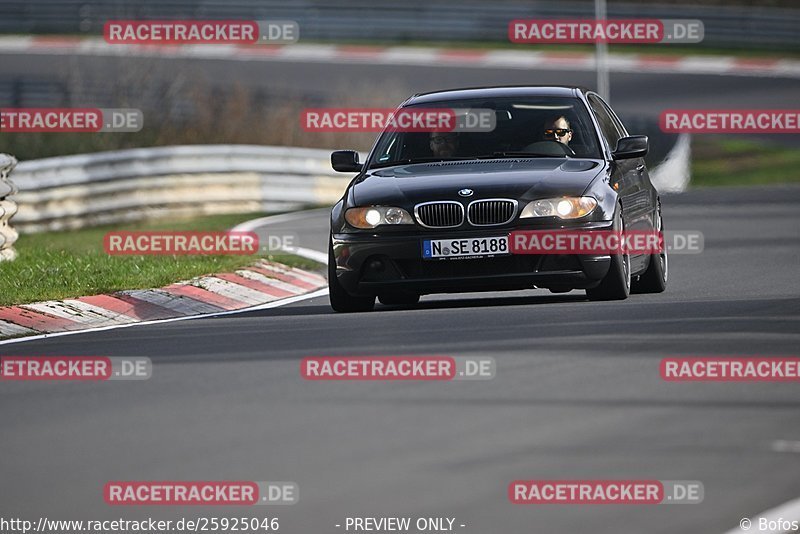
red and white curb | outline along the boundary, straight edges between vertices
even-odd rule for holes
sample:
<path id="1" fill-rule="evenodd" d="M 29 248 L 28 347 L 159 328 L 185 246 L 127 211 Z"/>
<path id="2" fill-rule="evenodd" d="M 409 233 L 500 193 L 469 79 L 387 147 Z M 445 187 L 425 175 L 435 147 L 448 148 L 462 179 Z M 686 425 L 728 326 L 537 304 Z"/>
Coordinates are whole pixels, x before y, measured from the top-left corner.
<path id="1" fill-rule="evenodd" d="M 14 337 L 108 328 L 118 326 L 180 318 L 215 315 L 282 302 L 315 293 L 327 287 L 326 279 L 320 275 L 274 262 L 262 260 L 253 265 L 235 272 L 204 276 L 156 289 L 128 290 L 106 295 L 98 295 L 58 301 L 48 301 L 0 308 L 0 339 Z"/>
<path id="2" fill-rule="evenodd" d="M 596 67 L 594 53 L 566 51 L 548 52 L 541 46 L 534 50 L 530 48 L 487 50 L 441 48 L 306 44 L 280 45 L 245 45 L 223 44 L 185 45 L 112 45 L 97 37 L 0 36 L 0 53 L 15 53 L 53 55 L 114 56 L 221 59 L 249 61 L 319 62 L 330 63 L 357 63 L 378 65 L 453 66 L 477 68 L 544 69 L 578 71 L 594 71 Z M 670 73 L 795 78 L 800 78 L 800 60 L 794 59 L 695 55 L 683 56 L 615 53 L 608 56 L 609 71 L 628 73 Z"/>

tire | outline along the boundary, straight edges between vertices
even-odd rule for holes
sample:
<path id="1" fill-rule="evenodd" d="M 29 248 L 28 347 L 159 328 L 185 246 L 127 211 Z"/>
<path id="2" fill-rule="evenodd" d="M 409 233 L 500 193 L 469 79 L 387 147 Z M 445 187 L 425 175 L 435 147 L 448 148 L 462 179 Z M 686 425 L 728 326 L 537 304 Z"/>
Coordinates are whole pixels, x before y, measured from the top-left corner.
<path id="1" fill-rule="evenodd" d="M 420 299 L 420 295 L 413 293 L 403 292 L 405 293 L 390 293 L 378 295 L 378 299 L 383 305 L 412 306 L 418 303 Z"/>
<path id="2" fill-rule="evenodd" d="M 668 260 L 666 247 L 658 254 L 654 254 L 650 255 L 649 264 L 647 270 L 632 284 L 632 292 L 639 294 L 658 293 L 665 291 L 668 278 Z M 663 233 L 663 220 L 661 211 L 660 199 L 658 203 L 657 213 L 656 230 Z"/>
<path id="3" fill-rule="evenodd" d="M 608 272 L 599 285 L 594 288 L 585 289 L 589 300 L 596 301 L 623 300 L 629 296 L 631 288 L 630 257 L 628 253 L 624 253 L 611 256 L 611 264 Z M 624 223 L 621 216 L 621 206 L 616 212 L 612 229 L 624 233 Z"/>
<path id="4" fill-rule="evenodd" d="M 573 288 L 565 287 L 552 287 L 548 288 L 551 293 L 556 294 L 561 294 L 570 292 Z"/>
<path id="5" fill-rule="evenodd" d="M 329 299 L 333 311 L 346 313 L 372 311 L 375 304 L 375 297 L 358 297 L 350 295 L 341 285 L 338 281 L 336 274 L 336 265 L 331 244 L 329 244 L 328 273 Z"/>

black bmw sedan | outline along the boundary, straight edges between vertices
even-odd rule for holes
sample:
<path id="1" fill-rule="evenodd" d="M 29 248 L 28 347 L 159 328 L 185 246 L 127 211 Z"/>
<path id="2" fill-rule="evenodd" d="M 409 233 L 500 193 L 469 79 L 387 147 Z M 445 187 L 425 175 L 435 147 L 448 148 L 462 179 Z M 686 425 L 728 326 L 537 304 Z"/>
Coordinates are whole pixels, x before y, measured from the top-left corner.
<path id="1" fill-rule="evenodd" d="M 663 292 L 667 281 L 667 258 L 665 248 L 582 248 L 573 246 L 524 248 L 548 233 L 604 232 L 609 235 L 662 231 L 661 205 L 643 159 L 648 149 L 647 136 L 630 136 L 621 121 L 597 93 L 575 87 L 499 87 L 454 90 L 414 95 L 397 110 L 478 110 L 494 114 L 490 129 L 443 128 L 426 131 L 386 127 L 362 164 L 356 151 L 335 151 L 331 158 L 335 171 L 358 173 L 332 210 L 329 249 L 329 295 L 333 310 L 344 312 L 372 310 L 376 297 L 384 304 L 414 305 L 422 294 L 545 288 L 558 293 L 582 288 L 592 300 L 625 300 L 631 292 Z"/>

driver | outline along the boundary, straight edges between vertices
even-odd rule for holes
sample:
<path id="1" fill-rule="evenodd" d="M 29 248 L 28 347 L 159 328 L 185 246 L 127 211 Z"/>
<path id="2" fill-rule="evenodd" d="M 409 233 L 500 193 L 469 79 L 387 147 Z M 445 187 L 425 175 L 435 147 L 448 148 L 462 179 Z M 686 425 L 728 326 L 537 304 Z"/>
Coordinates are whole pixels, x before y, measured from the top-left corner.
<path id="1" fill-rule="evenodd" d="M 566 117 L 562 115 L 547 121 L 544 129 L 543 136 L 545 140 L 553 140 L 568 145 L 572 139 L 573 131 L 570 127 L 570 124 Z"/>
<path id="2" fill-rule="evenodd" d="M 459 135 L 457 132 L 432 132 L 430 135 L 430 141 L 429 145 L 434 157 L 450 158 L 455 156 L 460 144 Z"/>

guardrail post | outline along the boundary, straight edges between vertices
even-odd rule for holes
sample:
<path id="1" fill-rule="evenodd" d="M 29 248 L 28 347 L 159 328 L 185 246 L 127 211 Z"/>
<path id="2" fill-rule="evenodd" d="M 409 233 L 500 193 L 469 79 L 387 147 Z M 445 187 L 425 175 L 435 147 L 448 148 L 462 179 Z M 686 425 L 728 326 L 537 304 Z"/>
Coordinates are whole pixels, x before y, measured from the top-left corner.
<path id="1" fill-rule="evenodd" d="M 17 160 L 12 156 L 0 153 L 0 261 L 16 259 L 17 254 L 12 245 L 17 241 L 18 233 L 10 226 L 10 220 L 17 212 L 17 204 L 12 200 L 9 197 L 17 192 L 17 188 L 8 177 L 11 172 L 17 164 Z"/>

